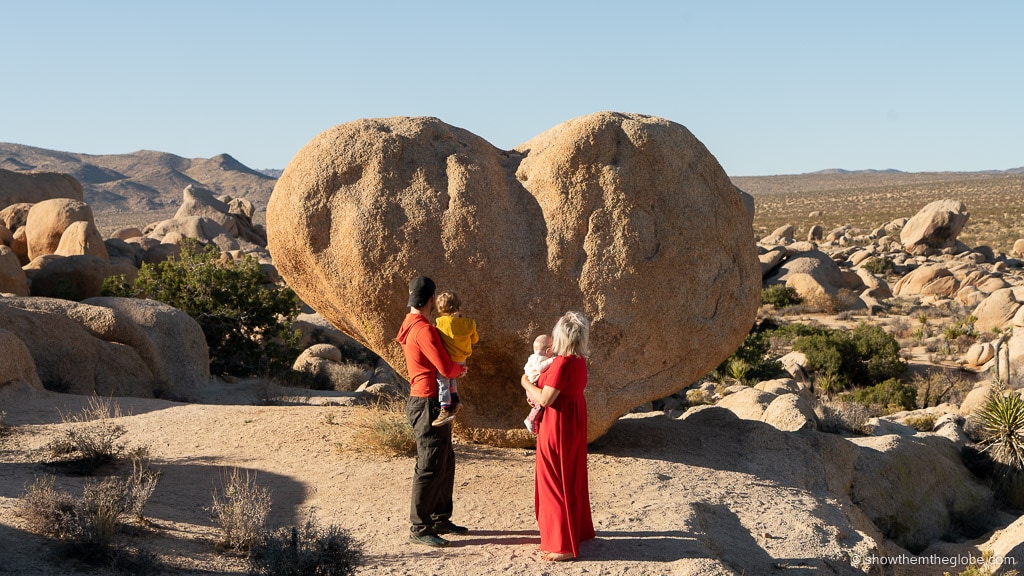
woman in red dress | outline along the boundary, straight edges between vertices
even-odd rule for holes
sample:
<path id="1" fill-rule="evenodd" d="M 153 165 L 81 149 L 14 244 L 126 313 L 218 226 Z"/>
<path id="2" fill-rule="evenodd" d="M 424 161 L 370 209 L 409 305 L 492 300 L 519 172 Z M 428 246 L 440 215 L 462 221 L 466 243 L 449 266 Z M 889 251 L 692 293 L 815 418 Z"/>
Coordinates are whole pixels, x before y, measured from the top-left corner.
<path id="1" fill-rule="evenodd" d="M 552 334 L 555 359 L 535 386 L 524 376 L 522 384 L 531 402 L 545 407 L 537 437 L 536 460 L 535 508 L 541 539 L 540 545 L 544 560 L 557 561 L 569 560 L 579 556 L 579 543 L 595 537 L 589 498 L 587 463 L 587 408 L 583 393 L 587 383 L 586 357 L 589 353 L 589 322 L 583 314 L 569 311 L 557 323 Z"/>

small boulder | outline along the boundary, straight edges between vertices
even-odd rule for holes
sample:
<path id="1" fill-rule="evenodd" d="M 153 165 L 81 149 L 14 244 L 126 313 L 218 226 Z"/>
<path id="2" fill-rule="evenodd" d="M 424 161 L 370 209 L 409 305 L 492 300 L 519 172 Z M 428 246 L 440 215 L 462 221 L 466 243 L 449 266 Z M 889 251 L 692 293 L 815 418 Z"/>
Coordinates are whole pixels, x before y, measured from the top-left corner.
<path id="1" fill-rule="evenodd" d="M 778 396 L 767 392 L 744 386 L 742 389 L 727 395 L 717 402 L 717 406 L 731 411 L 739 418 L 751 420 L 761 420 L 767 408 Z"/>
<path id="2" fill-rule="evenodd" d="M 33 205 L 32 203 L 17 203 L 4 207 L 0 212 L 0 223 L 13 232 L 26 225 L 27 217 L 29 211 Z"/>
<path id="3" fill-rule="evenodd" d="M 959 409 L 960 414 L 964 416 L 969 416 L 982 407 L 994 390 L 991 382 L 984 382 L 976 385 L 967 395 L 960 404 Z"/>
<path id="4" fill-rule="evenodd" d="M 812 242 L 820 242 L 823 238 L 824 233 L 822 226 L 815 224 L 809 229 L 807 237 L 807 241 Z"/>
<path id="5" fill-rule="evenodd" d="M 1024 258 L 1024 239 L 1019 239 L 1014 242 L 1012 250 L 1013 255 L 1018 258 Z"/>
<path id="6" fill-rule="evenodd" d="M 144 236 L 143 232 L 138 227 L 127 227 L 125 228 L 121 228 L 115 231 L 111 236 L 112 239 L 127 240 Z"/>
<path id="7" fill-rule="evenodd" d="M 800 394 L 786 393 L 775 398 L 764 411 L 761 420 L 780 430 L 794 432 L 800 430 L 815 430 L 818 426 L 811 401 L 805 396 Z"/>
<path id="8" fill-rule="evenodd" d="M 35 361 L 25 343 L 9 330 L 0 329 L 0 357 L 4 358 L 0 365 L 0 387 L 16 381 L 22 381 L 26 382 L 36 389 L 42 390 L 43 386 L 36 369 Z"/>
<path id="9" fill-rule="evenodd" d="M 60 256 L 89 255 L 106 260 L 110 259 L 102 237 L 94 223 L 86 221 L 79 221 L 69 224 L 61 236 L 58 246 L 53 253 Z"/>
<path id="10" fill-rule="evenodd" d="M 989 341 L 982 343 L 976 343 L 970 346 L 963 358 L 964 362 L 969 366 L 979 367 L 983 365 L 993 358 L 995 354 L 995 348 Z"/>
<path id="11" fill-rule="evenodd" d="M 25 272 L 22 268 L 17 256 L 12 249 L 6 246 L 0 246 L 0 293 L 4 293 L 13 294 L 19 296 L 28 296 L 30 293 L 29 283 Z"/>

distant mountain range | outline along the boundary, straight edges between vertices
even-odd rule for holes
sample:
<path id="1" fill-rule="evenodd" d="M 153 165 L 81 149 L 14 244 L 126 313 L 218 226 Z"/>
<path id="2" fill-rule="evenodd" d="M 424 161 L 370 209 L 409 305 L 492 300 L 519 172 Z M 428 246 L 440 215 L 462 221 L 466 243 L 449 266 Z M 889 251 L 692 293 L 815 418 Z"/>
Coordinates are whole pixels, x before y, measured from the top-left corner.
<path id="1" fill-rule="evenodd" d="M 264 210 L 277 179 L 283 171 L 279 169 L 252 170 L 225 153 L 211 158 L 188 159 L 164 152 L 145 151 L 116 155 L 91 155 L 57 151 L 17 144 L 0 143 L 0 168 L 19 172 L 44 171 L 67 173 L 78 179 L 83 186 L 85 198 L 95 212 L 137 212 L 168 209 L 180 205 L 184 188 L 190 184 L 201 186 L 217 193 L 246 198 L 253 202 L 259 212 Z M 1024 167 L 1004 171 L 909 173 L 893 169 L 879 170 L 860 170 L 828 169 L 806 174 L 744 177 L 732 177 L 733 183 L 753 194 L 815 189 L 849 188 L 851 184 L 866 185 L 971 179 L 978 176 L 1024 175 Z"/>
<path id="2" fill-rule="evenodd" d="M 217 193 L 249 199 L 260 210 L 264 209 L 272 191 L 279 171 L 270 171 L 271 175 L 249 168 L 225 153 L 209 158 L 188 159 L 164 152 L 146 151 L 115 155 L 91 155 L 57 151 L 16 144 L 0 143 L 0 168 L 18 172 L 43 171 L 70 174 L 81 182 L 86 200 L 95 212 L 135 212 L 166 209 L 180 205 L 184 188 L 190 184 L 204 187 Z"/>

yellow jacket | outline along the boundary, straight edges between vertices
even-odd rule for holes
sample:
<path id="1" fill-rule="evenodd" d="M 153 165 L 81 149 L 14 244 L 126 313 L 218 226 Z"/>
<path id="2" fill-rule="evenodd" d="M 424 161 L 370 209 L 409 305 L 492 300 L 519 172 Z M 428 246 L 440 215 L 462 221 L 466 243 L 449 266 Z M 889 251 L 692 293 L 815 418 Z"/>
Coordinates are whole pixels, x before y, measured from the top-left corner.
<path id="1" fill-rule="evenodd" d="M 472 352 L 472 347 L 479 339 L 475 322 L 468 318 L 443 315 L 436 318 L 436 326 L 441 335 L 442 342 L 447 350 L 452 361 L 464 364 Z"/>

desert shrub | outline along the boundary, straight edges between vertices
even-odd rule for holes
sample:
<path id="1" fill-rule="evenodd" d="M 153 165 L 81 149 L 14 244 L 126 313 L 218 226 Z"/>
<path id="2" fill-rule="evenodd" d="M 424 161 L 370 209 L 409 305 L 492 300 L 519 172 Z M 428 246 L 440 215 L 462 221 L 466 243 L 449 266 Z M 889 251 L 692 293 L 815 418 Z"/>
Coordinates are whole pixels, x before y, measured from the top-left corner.
<path id="1" fill-rule="evenodd" d="M 995 388 L 986 401 L 972 416 L 981 435 L 980 447 L 994 460 L 993 477 L 997 493 L 1017 507 L 1024 503 L 1024 434 L 1024 400 L 1016 391 L 1005 395 L 1000 388 Z"/>
<path id="2" fill-rule="evenodd" d="M 711 396 L 703 389 L 691 389 L 686 390 L 685 397 L 688 405 L 693 406 L 711 404 L 712 402 Z"/>
<path id="3" fill-rule="evenodd" d="M 77 501 L 73 495 L 59 490 L 55 488 L 55 476 L 47 475 L 35 479 L 18 501 L 16 508 L 17 514 L 22 517 L 28 529 L 33 532 L 62 539 L 69 537 L 76 532 L 74 527 Z"/>
<path id="4" fill-rule="evenodd" d="M 859 388 L 844 396 L 844 398 L 870 407 L 879 407 L 883 413 L 890 413 L 902 410 L 912 410 L 916 408 L 916 397 L 917 391 L 915 387 L 905 384 L 897 378 L 892 378 L 871 386 Z"/>
<path id="5" fill-rule="evenodd" d="M 221 547 L 236 552 L 248 551 L 261 536 L 266 529 L 266 521 L 272 505 L 270 490 L 256 483 L 256 475 L 247 471 L 244 474 L 234 467 L 230 472 L 225 473 L 222 482 L 222 489 L 213 491 L 213 504 L 210 509 L 214 523 L 221 532 L 222 537 L 219 543 Z"/>
<path id="6" fill-rule="evenodd" d="M 793 305 L 800 304 L 802 300 L 794 288 L 781 284 L 776 284 L 764 288 L 761 293 L 761 305 L 771 305 L 777 309 L 782 309 Z"/>
<path id="7" fill-rule="evenodd" d="M 302 379 L 296 382 L 305 385 L 314 390 L 328 390 L 349 391 L 353 390 L 366 381 L 367 369 L 363 366 L 352 363 L 334 364 L 330 369 L 321 368 L 314 371 L 302 372 Z"/>
<path id="8" fill-rule="evenodd" d="M 210 353 L 210 368 L 213 373 L 246 376 L 262 374 L 277 375 L 287 374 L 297 353 L 298 332 L 291 330 L 291 324 L 299 313 L 300 303 L 293 291 L 286 287 L 266 287 L 258 261 L 250 255 L 234 262 L 223 262 L 216 246 L 201 248 L 194 239 L 187 239 L 182 245 L 180 258 L 165 261 L 155 266 L 144 264 L 133 284 L 128 287 L 123 278 L 115 277 L 104 284 L 104 295 L 151 298 L 185 311 L 199 323 L 203 330 Z"/>
<path id="9" fill-rule="evenodd" d="M 771 379 L 783 371 L 777 356 L 771 353 L 772 343 L 770 339 L 773 332 L 778 329 L 778 325 L 771 319 L 766 319 L 754 326 L 738 349 L 722 362 L 716 369 L 717 379 L 720 380 L 728 376 L 740 381 Z M 737 378 L 734 374 L 741 376 Z"/>
<path id="10" fill-rule="evenodd" d="M 884 276 L 892 272 L 895 266 L 893 260 L 887 257 L 871 257 L 861 265 L 863 266 L 861 267 L 875 275 Z"/>
<path id="11" fill-rule="evenodd" d="M 910 383 L 916 388 L 918 401 L 921 407 L 937 406 L 943 403 L 959 403 L 973 387 L 973 382 L 965 377 L 960 373 L 956 373 L 944 370 L 931 370 L 924 374 L 915 374 Z"/>
<path id="12" fill-rule="evenodd" d="M 352 417 L 350 426 L 354 429 L 353 442 L 359 449 L 386 456 L 406 456 L 416 454 L 416 437 L 411 425 L 408 421 L 401 401 L 384 399 L 372 405 L 359 408 Z"/>
<path id="13" fill-rule="evenodd" d="M 115 461 L 125 449 L 125 444 L 119 441 L 126 432 L 125 427 L 115 421 L 121 414 L 119 406 L 106 399 L 93 396 L 82 410 L 75 414 L 61 414 L 62 421 L 66 425 L 62 435 L 51 441 L 48 446 L 52 455 L 79 468 L 82 472 L 87 473 L 101 465 Z"/>
<path id="14" fill-rule="evenodd" d="M 936 420 L 936 416 L 933 414 L 921 414 L 907 417 L 903 423 L 907 426 L 919 432 L 931 432 L 934 428 Z"/>
<path id="15" fill-rule="evenodd" d="M 334 525 L 320 526 L 311 514 L 303 527 L 281 528 L 275 531 L 267 531 L 254 543 L 249 556 L 250 573 L 271 576 L 298 576 L 305 575 L 328 576 L 344 576 L 353 574 L 364 558 L 361 548 L 348 532 Z"/>
<path id="16" fill-rule="evenodd" d="M 110 545 L 128 516 L 140 518 L 156 483 L 157 475 L 144 466 L 126 478 L 108 477 L 100 481 L 90 479 L 84 487 L 82 497 L 76 497 L 55 488 L 55 476 L 38 477 L 18 502 L 17 511 L 25 520 L 31 531 L 56 538 L 72 544 L 77 555 L 89 559 L 109 559 L 115 554 Z"/>
<path id="17" fill-rule="evenodd" d="M 881 327 L 861 322 L 853 331 L 825 329 L 819 329 L 814 333 L 796 338 L 793 347 L 807 355 L 807 368 L 812 371 L 836 375 L 839 380 L 840 387 L 872 385 L 900 375 L 907 366 L 900 356 L 899 343 Z"/>
<path id="18" fill-rule="evenodd" d="M 867 421 L 874 416 L 866 406 L 857 403 L 840 400 L 824 399 L 815 405 L 815 413 L 818 418 L 820 430 L 827 433 L 840 434 L 868 434 Z"/>

